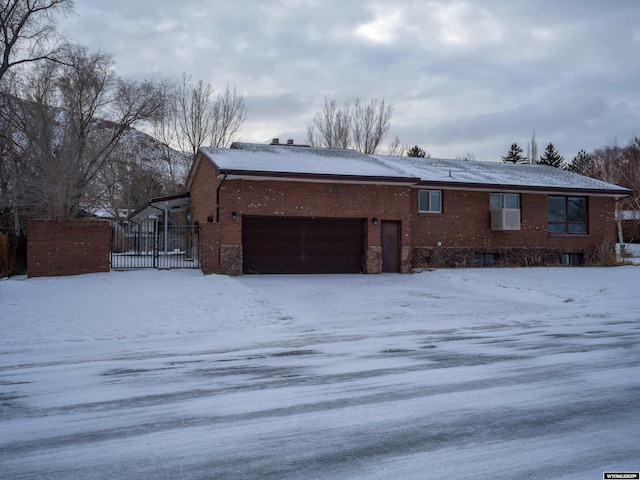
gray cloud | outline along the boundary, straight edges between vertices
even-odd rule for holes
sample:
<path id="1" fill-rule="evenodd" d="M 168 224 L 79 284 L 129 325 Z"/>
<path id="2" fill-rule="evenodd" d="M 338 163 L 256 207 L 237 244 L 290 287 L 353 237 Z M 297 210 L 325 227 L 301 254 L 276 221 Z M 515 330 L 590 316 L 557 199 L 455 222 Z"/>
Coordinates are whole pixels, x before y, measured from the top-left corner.
<path id="1" fill-rule="evenodd" d="M 640 51 L 640 4 L 631 1 L 537 0 L 378 1 L 298 0 L 263 1 L 183 0 L 178 3 L 165 0 L 121 1 L 84 0 L 76 3 L 76 15 L 63 23 L 71 38 L 91 48 L 109 51 L 115 56 L 119 75 L 137 77 L 178 78 L 183 70 L 220 88 L 234 83 L 247 97 L 249 116 L 241 135 L 244 141 L 264 141 L 276 136 L 303 139 L 315 110 L 320 109 L 326 93 L 342 101 L 355 98 L 384 98 L 395 105 L 393 131 L 407 144 L 417 143 L 433 153 L 447 158 L 473 151 L 478 159 L 497 160 L 514 141 L 524 145 L 534 128 L 540 144 L 552 141 L 568 159 L 581 148 L 592 150 L 615 138 L 624 141 L 640 132 L 640 65 L 636 60 Z"/>

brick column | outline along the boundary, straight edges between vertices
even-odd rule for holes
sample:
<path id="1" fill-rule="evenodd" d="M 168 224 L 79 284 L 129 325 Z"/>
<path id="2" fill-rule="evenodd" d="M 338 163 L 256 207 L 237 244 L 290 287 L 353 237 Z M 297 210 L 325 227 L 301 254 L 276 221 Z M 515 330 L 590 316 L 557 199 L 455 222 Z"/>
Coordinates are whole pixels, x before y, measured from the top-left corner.
<path id="1" fill-rule="evenodd" d="M 200 262 L 202 273 L 207 274 L 220 273 L 220 249 L 221 225 L 218 223 L 205 222 L 200 224 L 200 233 L 201 255 Z"/>

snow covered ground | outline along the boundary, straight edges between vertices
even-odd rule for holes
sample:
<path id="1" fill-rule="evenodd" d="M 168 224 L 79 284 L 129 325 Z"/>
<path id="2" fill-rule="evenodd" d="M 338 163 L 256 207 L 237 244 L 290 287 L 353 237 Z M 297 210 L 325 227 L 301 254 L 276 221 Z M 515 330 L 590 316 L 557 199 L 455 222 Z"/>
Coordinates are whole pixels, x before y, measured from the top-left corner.
<path id="1" fill-rule="evenodd" d="M 205 276 L 193 270 L 115 272 L 62 278 L 0 280 L 0 478 L 13 479 L 481 479 L 601 479 L 603 471 L 640 471 L 640 267 L 627 266 L 615 268 L 561 268 L 440 270 L 410 275 L 247 276 L 240 278 Z"/>

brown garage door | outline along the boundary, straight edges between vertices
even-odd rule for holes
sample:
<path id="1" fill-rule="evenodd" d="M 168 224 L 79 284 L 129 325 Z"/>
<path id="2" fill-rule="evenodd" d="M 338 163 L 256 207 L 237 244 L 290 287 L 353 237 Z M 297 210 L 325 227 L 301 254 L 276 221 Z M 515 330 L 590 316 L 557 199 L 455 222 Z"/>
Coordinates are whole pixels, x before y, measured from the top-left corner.
<path id="1" fill-rule="evenodd" d="M 364 219 L 327 219 L 243 217 L 242 233 L 243 241 L 243 273 L 359 273 L 362 269 L 364 242 Z"/>

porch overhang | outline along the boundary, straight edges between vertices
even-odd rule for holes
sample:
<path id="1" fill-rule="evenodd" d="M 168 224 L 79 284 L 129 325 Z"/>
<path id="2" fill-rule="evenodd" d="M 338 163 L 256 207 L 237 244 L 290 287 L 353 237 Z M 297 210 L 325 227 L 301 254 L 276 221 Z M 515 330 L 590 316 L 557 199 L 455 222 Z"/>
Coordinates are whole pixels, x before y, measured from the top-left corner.
<path id="1" fill-rule="evenodd" d="M 154 198 L 150 199 L 148 203 L 135 211 L 127 218 L 131 221 L 138 222 L 151 218 L 156 217 L 161 213 L 168 212 L 174 212 L 187 211 L 190 207 L 190 193 L 188 192 L 179 194 Z"/>

